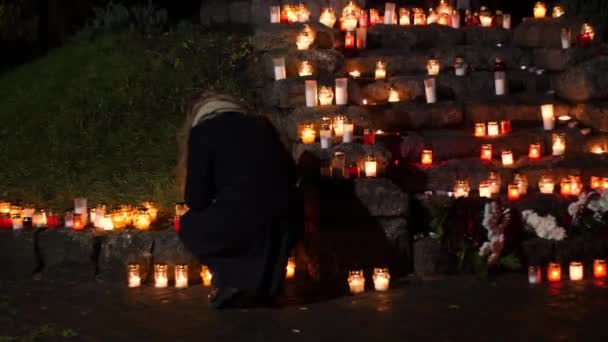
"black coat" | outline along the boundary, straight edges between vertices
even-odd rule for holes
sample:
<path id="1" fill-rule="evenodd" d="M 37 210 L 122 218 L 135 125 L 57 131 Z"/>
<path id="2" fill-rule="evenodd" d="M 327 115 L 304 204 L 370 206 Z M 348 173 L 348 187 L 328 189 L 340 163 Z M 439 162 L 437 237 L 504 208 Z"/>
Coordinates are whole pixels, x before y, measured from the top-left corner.
<path id="1" fill-rule="evenodd" d="M 272 254 L 271 237 L 282 231 L 296 228 L 290 222 L 290 206 L 295 178 L 293 161 L 285 149 L 272 125 L 262 118 L 238 113 L 224 113 L 200 123 L 191 130 L 188 148 L 188 161 L 185 192 L 185 201 L 190 208 L 189 212 L 181 219 L 180 236 L 185 245 L 214 271 L 214 278 L 220 282 L 215 286 L 230 286 L 245 290 L 258 290 Z"/>

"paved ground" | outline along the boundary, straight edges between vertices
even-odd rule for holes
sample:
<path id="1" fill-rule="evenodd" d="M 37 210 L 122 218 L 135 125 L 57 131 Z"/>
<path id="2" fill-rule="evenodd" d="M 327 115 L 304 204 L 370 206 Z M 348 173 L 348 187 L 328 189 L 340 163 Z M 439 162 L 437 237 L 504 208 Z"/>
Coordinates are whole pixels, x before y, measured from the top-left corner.
<path id="1" fill-rule="evenodd" d="M 348 296 L 323 302 L 296 304 L 279 309 L 242 310 L 214 312 L 206 307 L 207 290 L 197 286 L 185 290 L 144 288 L 132 290 L 119 286 L 92 282 L 83 284 L 39 282 L 0 284 L 0 341 L 24 340 L 125 341 L 490 341 L 608 341 L 608 284 L 591 281 L 553 285 L 528 286 L 524 275 L 511 275 L 488 280 L 463 277 L 431 281 L 403 280 L 391 291 L 384 294 L 371 292 L 355 297 Z"/>

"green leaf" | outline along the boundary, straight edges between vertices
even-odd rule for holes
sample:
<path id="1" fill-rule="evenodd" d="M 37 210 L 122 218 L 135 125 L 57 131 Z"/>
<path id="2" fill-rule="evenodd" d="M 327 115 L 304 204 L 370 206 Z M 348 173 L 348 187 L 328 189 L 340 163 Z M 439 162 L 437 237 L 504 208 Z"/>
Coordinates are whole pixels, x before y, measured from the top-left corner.
<path id="1" fill-rule="evenodd" d="M 499 261 L 499 265 L 500 267 L 510 271 L 514 271 L 519 270 L 522 268 L 522 264 L 518 257 L 513 254 L 508 254 L 508 255 L 501 257 Z"/>

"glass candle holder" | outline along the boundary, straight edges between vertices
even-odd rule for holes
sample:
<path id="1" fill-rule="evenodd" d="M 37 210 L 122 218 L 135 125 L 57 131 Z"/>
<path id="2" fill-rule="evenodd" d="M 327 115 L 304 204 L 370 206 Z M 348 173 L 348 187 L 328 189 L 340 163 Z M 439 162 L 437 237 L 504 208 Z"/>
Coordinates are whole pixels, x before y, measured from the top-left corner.
<path id="1" fill-rule="evenodd" d="M 485 123 L 477 123 L 475 124 L 474 135 L 477 137 L 485 137 L 486 135 L 486 127 Z"/>
<path id="2" fill-rule="evenodd" d="M 168 287 L 168 265 L 164 264 L 155 264 L 154 267 L 154 273 L 155 287 L 158 288 L 164 288 Z"/>
<path id="3" fill-rule="evenodd" d="M 566 28 L 562 28 L 564 29 L 561 29 L 561 41 L 562 49 L 564 49 L 565 50 L 570 48 L 571 47 L 571 43 L 572 35 L 570 29 Z"/>
<path id="4" fill-rule="evenodd" d="M 547 278 L 549 282 L 560 282 L 562 278 L 562 276 L 561 267 L 559 263 L 551 263 L 548 265 L 547 272 Z"/>
<path id="5" fill-rule="evenodd" d="M 562 156 L 565 154 L 566 146 L 566 138 L 565 134 L 561 133 L 554 133 L 552 136 L 552 152 L 553 156 Z"/>
<path id="6" fill-rule="evenodd" d="M 439 17 L 438 16 L 432 8 L 430 8 L 427 17 L 427 25 L 437 23 Z"/>
<path id="7" fill-rule="evenodd" d="M 495 95 L 499 96 L 503 96 L 507 93 L 507 89 L 506 72 L 502 71 L 497 71 L 494 73 L 495 89 Z"/>
<path id="8" fill-rule="evenodd" d="M 424 79 L 425 93 L 425 95 L 427 103 L 428 104 L 436 103 L 437 101 L 437 90 L 436 81 L 434 78 Z"/>
<path id="9" fill-rule="evenodd" d="M 541 176 L 538 185 L 539 189 L 542 194 L 553 194 L 555 185 L 553 179 L 549 176 Z"/>
<path id="10" fill-rule="evenodd" d="M 504 134 L 509 134 L 511 131 L 511 124 L 510 120 L 501 120 L 500 122 L 501 134 L 506 135 Z"/>
<path id="11" fill-rule="evenodd" d="M 346 78 L 336 78 L 335 81 L 335 99 L 336 105 L 347 105 L 348 101 L 348 79 Z"/>
<path id="12" fill-rule="evenodd" d="M 370 9 L 369 12 L 369 26 L 373 26 L 380 23 L 380 19 L 379 12 L 377 9 Z"/>
<path id="13" fill-rule="evenodd" d="M 313 74 L 313 70 L 314 70 L 312 65 L 310 62 L 305 60 L 300 63 L 299 70 L 298 72 L 300 77 L 312 76 Z"/>
<path id="14" fill-rule="evenodd" d="M 498 173 L 494 172 L 490 172 L 488 177 L 487 179 L 490 184 L 492 196 L 493 195 L 501 194 L 500 193 L 502 185 L 502 181 L 500 176 Z"/>
<path id="15" fill-rule="evenodd" d="M 305 80 L 305 95 L 306 107 L 316 107 L 317 105 L 318 100 L 317 81 L 315 80 Z"/>
<path id="16" fill-rule="evenodd" d="M 386 2 L 385 5 L 384 20 L 384 24 L 387 25 L 391 25 L 396 24 L 396 19 L 395 21 L 396 15 L 396 4 L 391 2 Z"/>
<path id="17" fill-rule="evenodd" d="M 581 193 L 583 189 L 583 184 L 580 176 L 570 176 L 571 186 L 571 195 L 574 196 L 579 196 Z"/>
<path id="18" fill-rule="evenodd" d="M 424 165 L 432 165 L 433 163 L 433 151 L 430 149 L 426 149 L 422 151 L 421 160 L 421 164 Z"/>
<path id="19" fill-rule="evenodd" d="M 132 264 L 128 264 L 127 269 L 127 275 L 128 287 L 131 288 L 141 287 L 141 282 L 140 265 L 131 263 Z"/>
<path id="20" fill-rule="evenodd" d="M 529 266 L 528 271 L 528 276 L 529 284 L 538 284 L 542 282 L 542 279 L 541 270 L 540 266 Z"/>
<path id="21" fill-rule="evenodd" d="M 332 88 L 327 86 L 321 86 L 318 92 L 318 96 L 319 104 L 322 106 L 328 106 L 333 104 L 334 94 Z"/>
<path id="22" fill-rule="evenodd" d="M 299 33 L 296 39 L 296 43 L 298 51 L 299 50 L 308 50 L 313 43 L 315 38 L 315 35 L 311 28 L 307 25 L 305 25 L 304 29 Z"/>
<path id="23" fill-rule="evenodd" d="M 300 137 L 302 141 L 303 144 L 313 144 L 315 141 L 316 136 L 316 132 L 312 123 L 306 122 L 308 123 L 302 123 L 300 129 Z"/>
<path id="24" fill-rule="evenodd" d="M 414 25 L 426 25 L 427 21 L 426 14 L 423 9 L 419 8 L 414 8 L 413 11 Z"/>
<path id="25" fill-rule="evenodd" d="M 569 274 L 570 280 L 575 281 L 579 281 L 583 280 L 584 274 L 584 268 L 582 263 L 580 262 L 571 262 L 569 265 Z"/>
<path id="26" fill-rule="evenodd" d="M 357 270 L 359 271 L 350 271 L 347 279 L 350 291 L 353 294 L 359 294 L 364 292 L 365 288 L 365 281 L 364 274 L 362 270 Z"/>
<path id="27" fill-rule="evenodd" d="M 562 196 L 571 196 L 572 194 L 572 183 L 570 179 L 571 178 L 562 178 L 561 182 L 560 183 L 560 192 Z"/>
<path id="28" fill-rule="evenodd" d="M 293 279 L 295 276 L 296 265 L 295 258 L 291 257 L 288 260 L 286 267 L 286 279 Z"/>
<path id="29" fill-rule="evenodd" d="M 506 150 L 502 152 L 502 162 L 503 166 L 512 166 L 514 163 L 514 159 L 513 154 L 511 150 Z"/>
<path id="30" fill-rule="evenodd" d="M 349 32 L 355 31 L 357 27 L 358 21 L 359 20 L 357 16 L 350 14 L 341 19 L 341 23 L 342 27 L 343 30 Z"/>
<path id="31" fill-rule="evenodd" d="M 319 22 L 326 26 L 330 28 L 333 28 L 335 24 L 337 19 L 336 15 L 334 11 L 331 7 L 328 7 L 323 9 L 320 15 Z"/>
<path id="32" fill-rule="evenodd" d="M 602 181 L 601 177 L 593 176 L 590 177 L 590 183 L 589 181 L 590 187 L 593 191 L 594 190 L 602 189 Z"/>
<path id="33" fill-rule="evenodd" d="M 511 28 L 512 19 L 511 14 L 507 13 L 504 13 L 503 16 L 503 23 L 502 27 L 507 30 L 510 30 Z"/>
<path id="34" fill-rule="evenodd" d="M 10 217 L 11 221 L 11 225 L 13 230 L 18 230 L 23 229 L 23 216 L 20 214 L 19 213 L 15 213 Z"/>
<path id="35" fill-rule="evenodd" d="M 346 173 L 346 165 L 345 154 L 342 152 L 335 152 L 333 159 L 332 157 L 331 165 L 332 175 L 338 177 L 344 177 Z"/>
<path id="36" fill-rule="evenodd" d="M 187 288 L 188 286 L 188 265 L 176 265 L 175 268 L 175 287 L 178 288 Z"/>
<path id="37" fill-rule="evenodd" d="M 407 26 L 411 24 L 410 17 L 410 13 L 409 9 L 405 8 L 400 8 L 399 11 L 399 24 L 402 26 Z"/>
<path id="38" fill-rule="evenodd" d="M 356 45 L 356 36 L 354 31 L 348 31 L 345 33 L 344 44 L 344 49 L 354 49 Z"/>
<path id="39" fill-rule="evenodd" d="M 520 195 L 519 186 L 516 184 L 509 184 L 508 187 L 508 200 L 511 201 L 517 201 L 520 199 Z"/>
<path id="40" fill-rule="evenodd" d="M 547 8 L 545 3 L 541 2 L 536 2 L 536 3 L 533 10 L 533 14 L 535 19 L 540 19 L 545 18 L 547 12 Z"/>
<path id="41" fill-rule="evenodd" d="M 439 25 L 448 26 L 452 27 L 452 14 L 442 13 L 440 14 L 438 14 L 438 18 L 437 22 Z"/>
<path id="42" fill-rule="evenodd" d="M 488 161 L 492 160 L 492 145 L 490 144 L 482 144 L 481 149 L 481 154 L 480 156 L 481 160 L 485 160 Z"/>
<path id="43" fill-rule="evenodd" d="M 559 5 L 555 5 L 553 8 L 552 13 L 552 17 L 554 18 L 558 18 L 564 15 L 565 14 L 565 10 L 563 6 Z"/>
<path id="44" fill-rule="evenodd" d="M 213 276 L 210 270 L 207 266 L 203 265 L 201 267 L 201 277 L 203 284 L 204 287 L 210 287 L 212 284 L 212 280 Z"/>
<path id="45" fill-rule="evenodd" d="M 367 127 L 364 131 L 363 137 L 364 145 L 374 145 L 375 143 L 375 135 L 374 131 L 368 128 Z"/>
<path id="46" fill-rule="evenodd" d="M 467 66 L 463 57 L 457 57 L 455 61 L 454 67 L 456 76 L 466 76 Z"/>
<path id="47" fill-rule="evenodd" d="M 482 27 L 491 27 L 493 22 L 493 20 L 492 13 L 489 11 L 481 11 L 479 14 L 479 22 Z"/>
<path id="48" fill-rule="evenodd" d="M 399 102 L 400 100 L 399 94 L 398 91 L 392 88 L 389 89 L 388 102 L 392 103 Z"/>
<path id="49" fill-rule="evenodd" d="M 147 209 L 143 208 L 140 208 L 135 215 L 133 219 L 133 227 L 139 230 L 149 230 L 151 225 L 151 219 Z"/>
<path id="50" fill-rule="evenodd" d="M 427 61 L 427 71 L 428 75 L 433 75 L 431 76 L 439 75 L 440 71 L 440 62 L 438 59 L 432 58 Z"/>
<path id="51" fill-rule="evenodd" d="M 356 179 L 361 177 L 361 171 L 357 163 L 353 162 L 348 166 L 347 171 L 349 180 L 350 179 Z"/>
<path id="52" fill-rule="evenodd" d="M 72 216 L 72 229 L 78 231 L 84 230 L 85 228 L 85 224 L 82 215 L 77 213 L 73 213 Z"/>
<path id="53" fill-rule="evenodd" d="M 378 80 L 384 80 L 386 77 L 387 66 L 385 62 L 381 61 L 379 61 L 376 63 L 375 72 L 375 79 Z"/>
<path id="54" fill-rule="evenodd" d="M 158 209 L 158 205 L 156 203 L 148 201 L 149 202 L 144 202 L 142 203 L 142 207 L 143 207 L 147 210 L 150 217 L 151 222 L 153 222 L 157 220 Z"/>
<path id="55" fill-rule="evenodd" d="M 606 278 L 607 275 L 606 260 L 601 259 L 598 259 L 594 260 L 593 268 L 594 276 L 597 279 L 602 279 Z"/>
<path id="56" fill-rule="evenodd" d="M 390 281 L 390 274 L 388 269 L 386 268 L 374 268 L 373 279 L 374 283 L 374 287 L 376 291 L 386 291 L 389 289 Z"/>
<path id="57" fill-rule="evenodd" d="M 110 231 L 114 230 L 114 226 L 112 218 L 112 214 L 105 214 L 101 222 L 101 229 L 105 231 Z"/>
<path id="58" fill-rule="evenodd" d="M 487 135 L 491 137 L 495 137 L 500 135 L 500 130 L 498 122 L 488 122 L 487 127 Z"/>
<path id="59" fill-rule="evenodd" d="M 281 19 L 281 10 L 280 6 L 271 6 L 269 7 L 270 17 L 270 23 L 276 24 L 280 23 Z"/>
<path id="60" fill-rule="evenodd" d="M 331 126 L 328 124 L 324 124 L 321 128 L 319 132 L 320 138 L 320 144 L 322 149 L 329 149 L 332 145 L 332 135 Z"/>
<path id="61" fill-rule="evenodd" d="M 72 229 L 73 229 L 73 212 L 71 211 L 66 211 L 66 213 L 64 215 L 64 224 L 65 228 Z M 22 220 L 26 220 L 25 219 L 25 217 L 22 217 Z M 23 221 L 21 222 L 25 223 Z"/>
<path id="62" fill-rule="evenodd" d="M 468 197 L 470 189 L 470 188 L 469 184 L 467 180 L 457 180 L 454 185 L 454 197 L 457 198 L 464 197 Z"/>
<path id="63" fill-rule="evenodd" d="M 529 148 L 529 152 L 528 156 L 530 160 L 535 160 L 540 159 L 541 155 L 541 145 L 538 143 L 533 143 L 535 144 L 530 144 Z"/>
<path id="64" fill-rule="evenodd" d="M 0 213 L 0 230 L 5 229 L 13 229 L 13 225 L 11 215 L 10 213 Z"/>
<path id="65" fill-rule="evenodd" d="M 483 198 L 483 197 L 487 198 L 491 198 L 492 196 L 491 188 L 490 181 L 489 183 L 486 179 L 485 181 L 481 181 L 479 184 L 479 196 Z"/>
<path id="66" fill-rule="evenodd" d="M 546 104 L 541 106 L 541 112 L 544 130 L 548 131 L 553 130 L 555 126 L 554 109 L 554 105 L 552 104 Z"/>
<path id="67" fill-rule="evenodd" d="M 374 156 L 370 155 L 371 156 L 368 156 L 365 162 L 365 173 L 366 177 L 370 178 L 374 178 L 377 177 L 377 162 Z"/>
<path id="68" fill-rule="evenodd" d="M 513 184 L 517 185 L 519 189 L 519 194 L 521 195 L 525 195 L 527 194 L 528 184 L 528 180 L 525 174 L 517 173 L 514 175 L 514 179 Z"/>

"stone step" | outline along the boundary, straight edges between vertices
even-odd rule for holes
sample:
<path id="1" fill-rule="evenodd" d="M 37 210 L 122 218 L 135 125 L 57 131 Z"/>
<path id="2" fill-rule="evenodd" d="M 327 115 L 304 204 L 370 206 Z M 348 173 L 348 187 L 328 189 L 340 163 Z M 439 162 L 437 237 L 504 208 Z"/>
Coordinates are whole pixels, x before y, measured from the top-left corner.
<path id="1" fill-rule="evenodd" d="M 524 258 L 528 265 L 540 265 L 544 267 L 550 262 L 556 262 L 560 264 L 563 270 L 567 270 L 570 262 L 575 261 L 579 261 L 584 263 L 586 268 L 585 274 L 592 274 L 590 267 L 595 259 L 606 259 L 608 256 L 608 241 L 596 239 L 575 238 L 558 241 L 536 238 L 525 241 L 522 246 Z"/>
<path id="2" fill-rule="evenodd" d="M 538 19 L 526 18 L 522 23 L 517 26 L 513 32 L 513 43 L 518 46 L 529 48 L 561 48 L 561 30 L 565 28 L 571 30 L 571 45 L 575 44 L 577 36 L 581 29 L 583 22 L 581 19 L 568 16 L 563 16 L 559 18 L 550 18 Z"/>
<path id="3" fill-rule="evenodd" d="M 315 34 L 314 44 L 308 49 L 332 49 L 335 45 L 335 36 L 333 30 L 315 21 L 305 24 L 296 23 L 292 24 L 266 24 L 257 26 L 254 32 L 252 43 L 254 49 L 259 52 L 272 51 L 297 51 L 296 38 L 303 31 L 307 24 Z"/>

